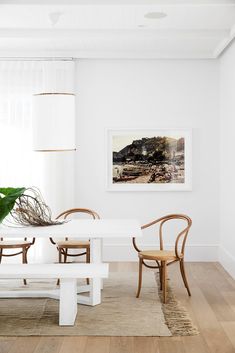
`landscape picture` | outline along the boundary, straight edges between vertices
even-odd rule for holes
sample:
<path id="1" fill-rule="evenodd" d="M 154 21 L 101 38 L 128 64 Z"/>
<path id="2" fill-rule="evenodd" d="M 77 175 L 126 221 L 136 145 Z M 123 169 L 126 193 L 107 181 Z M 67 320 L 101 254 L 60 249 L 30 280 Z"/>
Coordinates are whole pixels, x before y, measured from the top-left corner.
<path id="1" fill-rule="evenodd" d="M 186 145 L 187 135 L 184 130 L 178 130 L 172 131 L 164 130 L 143 132 L 139 131 L 125 131 L 115 132 L 111 134 L 112 164 L 112 185 L 135 185 L 138 189 L 138 185 L 151 185 L 155 186 L 162 185 L 185 185 L 186 177 Z"/>

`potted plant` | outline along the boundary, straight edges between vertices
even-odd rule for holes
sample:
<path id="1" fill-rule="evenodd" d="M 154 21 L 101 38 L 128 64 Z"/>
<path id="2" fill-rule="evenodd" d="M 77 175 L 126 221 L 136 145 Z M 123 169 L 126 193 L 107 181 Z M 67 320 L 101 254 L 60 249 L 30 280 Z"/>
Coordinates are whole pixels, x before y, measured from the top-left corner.
<path id="1" fill-rule="evenodd" d="M 10 187 L 6 188 L 0 188 L 0 224 L 7 217 L 10 212 L 11 216 L 11 221 L 12 221 L 23 226 L 46 226 L 60 224 L 64 223 L 65 221 L 52 220 L 50 208 L 46 205 L 42 197 L 40 192 L 37 188 L 33 187 L 29 188 L 15 188 Z"/>

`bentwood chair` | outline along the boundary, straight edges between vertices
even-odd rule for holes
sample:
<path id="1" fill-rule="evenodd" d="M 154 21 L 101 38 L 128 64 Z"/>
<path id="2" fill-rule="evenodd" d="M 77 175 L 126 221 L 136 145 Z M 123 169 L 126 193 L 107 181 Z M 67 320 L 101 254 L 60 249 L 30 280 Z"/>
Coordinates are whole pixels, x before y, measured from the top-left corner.
<path id="1" fill-rule="evenodd" d="M 63 263 L 62 262 L 66 263 L 68 257 L 75 257 L 86 256 L 86 263 L 90 263 L 90 242 L 89 240 L 85 241 L 77 240 L 70 240 L 66 237 L 64 241 L 59 241 L 57 242 L 52 239 L 54 238 L 50 238 L 51 243 L 55 245 L 56 245 L 58 251 L 59 259 L 59 263 Z M 58 219 L 62 217 L 66 219 L 73 214 L 79 213 L 86 214 L 90 216 L 94 219 L 98 219 L 100 218 L 98 214 L 94 211 L 89 209 L 83 208 L 74 208 L 65 211 L 58 215 L 56 219 Z M 75 249 L 80 251 L 79 252 L 75 254 L 68 251 Z M 87 279 L 87 284 L 89 284 L 89 279 Z M 57 283 L 58 285 L 59 283 L 59 279 Z M 63 257 L 63 262 L 62 259 L 62 255 Z"/>
<path id="2" fill-rule="evenodd" d="M 138 288 L 136 297 L 138 298 L 140 294 L 142 283 L 142 269 L 143 265 L 149 268 L 155 268 L 159 269 L 160 284 L 160 288 L 163 292 L 163 302 L 166 303 L 167 287 L 167 266 L 168 266 L 174 263 L 179 262 L 180 268 L 181 273 L 184 284 L 187 290 L 189 297 L 191 294 L 187 280 L 184 265 L 184 258 L 185 246 L 187 238 L 190 228 L 192 224 L 192 220 L 188 216 L 180 214 L 171 214 L 153 221 L 147 224 L 142 226 L 141 229 L 145 229 L 153 226 L 157 224 L 159 225 L 159 240 L 160 250 L 147 250 L 141 251 L 138 247 L 136 243 L 136 239 L 133 237 L 133 244 L 135 249 L 138 253 L 139 261 L 139 277 Z M 179 220 L 183 221 L 183 226 L 181 230 L 176 235 L 174 250 L 164 250 L 163 233 L 163 225 L 174 220 Z M 156 264 L 152 265 L 146 262 L 148 260 L 156 262 Z"/>
<path id="3" fill-rule="evenodd" d="M 16 256 L 22 254 L 22 263 L 28 263 L 27 258 L 27 254 L 29 249 L 35 242 L 35 238 L 31 238 L 33 239 L 30 241 L 25 238 L 22 241 L 18 240 L 8 241 L 4 241 L 4 238 L 1 237 L 0 240 L 0 264 L 2 260 L 2 257 L 9 257 Z M 17 249 L 16 251 L 18 252 L 14 253 L 8 253 L 2 252 L 6 250 L 11 250 L 13 249 Z M 23 280 L 25 285 L 27 284 L 26 279 Z"/>

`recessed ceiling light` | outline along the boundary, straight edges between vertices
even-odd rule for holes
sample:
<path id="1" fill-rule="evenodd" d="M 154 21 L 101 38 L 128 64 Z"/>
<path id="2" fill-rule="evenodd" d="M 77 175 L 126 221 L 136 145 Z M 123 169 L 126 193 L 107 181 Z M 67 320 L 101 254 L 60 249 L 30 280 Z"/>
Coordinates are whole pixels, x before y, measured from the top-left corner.
<path id="1" fill-rule="evenodd" d="M 49 20 L 52 26 L 54 26 L 59 22 L 60 18 L 63 14 L 64 13 L 57 11 L 59 12 L 53 12 L 49 13 L 48 18 L 49 16 Z"/>
<path id="2" fill-rule="evenodd" d="M 145 14 L 144 17 L 148 19 L 158 19 L 163 18 L 167 16 L 167 14 L 162 12 L 149 12 Z"/>

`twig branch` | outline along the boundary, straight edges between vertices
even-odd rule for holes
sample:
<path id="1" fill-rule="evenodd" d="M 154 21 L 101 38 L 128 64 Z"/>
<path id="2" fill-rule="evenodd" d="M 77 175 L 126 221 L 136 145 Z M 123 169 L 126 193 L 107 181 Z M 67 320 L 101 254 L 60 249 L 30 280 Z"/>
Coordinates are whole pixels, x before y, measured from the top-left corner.
<path id="1" fill-rule="evenodd" d="M 33 187 L 27 189 L 25 193 L 16 200 L 14 209 L 11 211 L 11 215 L 15 222 L 21 225 L 26 226 L 47 226 L 51 225 L 62 224 L 64 221 L 53 221 L 51 217 L 52 217 L 51 211 L 49 207 L 45 203 L 40 192 L 37 188 Z"/>

